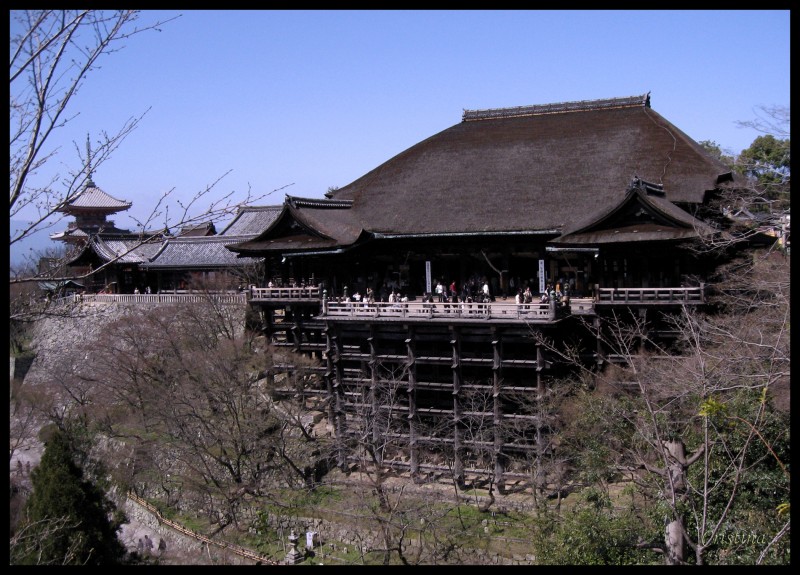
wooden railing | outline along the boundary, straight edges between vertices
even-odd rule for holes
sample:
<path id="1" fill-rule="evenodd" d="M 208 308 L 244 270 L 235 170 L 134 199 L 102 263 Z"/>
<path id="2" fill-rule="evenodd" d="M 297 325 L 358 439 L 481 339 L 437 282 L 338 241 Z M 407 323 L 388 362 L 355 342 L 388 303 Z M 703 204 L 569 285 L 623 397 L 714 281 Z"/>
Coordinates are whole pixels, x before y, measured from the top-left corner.
<path id="1" fill-rule="evenodd" d="M 703 303 L 705 299 L 704 283 L 697 287 L 659 288 L 623 288 L 619 289 L 609 288 L 602 288 L 598 290 L 597 304 L 651 303 L 687 303 L 696 304 Z"/>
<path id="2" fill-rule="evenodd" d="M 321 301 L 322 297 L 322 292 L 320 286 L 308 286 L 306 287 L 272 287 L 260 288 L 256 287 L 250 288 L 250 299 L 254 301 L 279 300 L 314 300 Z"/>
<path id="3" fill-rule="evenodd" d="M 596 305 L 655 304 L 700 304 L 705 302 L 705 289 L 703 284 L 697 287 L 663 288 L 599 288 L 596 298 L 570 298 L 568 308 L 544 303 L 519 304 L 508 302 L 476 303 L 434 303 L 418 301 L 396 303 L 378 302 L 343 302 L 336 300 L 324 300 L 324 292 L 319 286 L 295 287 L 252 288 L 242 292 L 222 292 L 218 293 L 196 292 L 162 292 L 155 294 L 87 294 L 70 296 L 53 300 L 52 305 L 66 305 L 84 302 L 100 302 L 134 304 L 148 304 L 202 302 L 210 298 L 219 303 L 228 304 L 245 304 L 249 301 L 262 302 L 320 302 L 323 316 L 339 318 L 433 318 L 506 319 L 532 321 L 552 321 L 561 310 L 577 314 L 592 314 Z"/>
<path id="4" fill-rule="evenodd" d="M 501 302 L 483 303 L 443 303 L 415 302 L 388 303 L 382 302 L 369 303 L 359 302 L 335 302 L 325 301 L 323 305 L 323 317 L 342 319 L 380 318 L 393 319 L 431 319 L 435 318 L 448 319 L 480 319 L 538 321 L 551 321 L 555 319 L 557 311 L 555 305 L 544 303 L 521 304 Z"/>
<path id="5" fill-rule="evenodd" d="M 209 298 L 218 303 L 227 304 L 246 304 L 247 296 L 245 292 L 221 293 L 206 293 L 202 292 L 184 293 L 175 293 L 164 292 L 155 294 L 85 294 L 69 296 L 53 300 L 52 305 L 69 305 L 83 303 L 109 303 L 142 304 L 187 303 L 208 301 Z"/>
<path id="6" fill-rule="evenodd" d="M 154 515 L 160 523 L 165 525 L 185 535 L 207 545 L 213 545 L 217 547 L 234 553 L 251 560 L 265 564 L 279 565 L 280 563 L 272 559 L 259 554 L 251 550 L 232 543 L 212 539 L 206 536 L 193 531 L 176 522 L 170 520 L 164 517 L 157 508 L 131 491 L 128 491 L 127 497 Z"/>

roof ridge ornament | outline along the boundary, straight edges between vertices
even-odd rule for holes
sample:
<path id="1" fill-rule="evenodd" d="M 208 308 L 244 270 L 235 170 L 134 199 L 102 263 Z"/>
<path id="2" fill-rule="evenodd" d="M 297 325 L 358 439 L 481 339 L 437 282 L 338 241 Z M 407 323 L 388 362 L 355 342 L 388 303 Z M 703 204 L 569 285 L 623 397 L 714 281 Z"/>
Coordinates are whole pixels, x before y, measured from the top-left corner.
<path id="1" fill-rule="evenodd" d="M 645 94 L 638 96 L 593 100 L 586 100 L 537 105 L 477 110 L 463 109 L 462 122 L 469 121 L 530 116 L 571 112 L 632 107 L 650 107 L 650 91 Z"/>
<path id="2" fill-rule="evenodd" d="M 644 192 L 648 195 L 657 195 L 664 196 L 664 189 L 663 184 L 658 184 L 646 181 L 637 176 L 634 176 L 631 181 L 626 193 L 636 189 L 642 190 Z"/>
<path id="3" fill-rule="evenodd" d="M 90 138 L 89 133 L 87 133 L 86 146 L 87 151 L 86 160 L 86 173 L 87 178 L 85 188 L 96 187 L 95 183 L 93 182 L 92 175 L 93 175 L 91 167 L 91 155 Z"/>

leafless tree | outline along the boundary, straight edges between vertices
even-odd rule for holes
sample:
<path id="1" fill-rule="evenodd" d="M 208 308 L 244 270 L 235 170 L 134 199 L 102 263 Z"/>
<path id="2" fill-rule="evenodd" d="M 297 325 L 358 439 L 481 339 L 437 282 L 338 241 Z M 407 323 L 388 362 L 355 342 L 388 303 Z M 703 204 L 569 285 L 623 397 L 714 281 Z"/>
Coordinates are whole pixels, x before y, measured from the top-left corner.
<path id="1" fill-rule="evenodd" d="M 220 531 L 230 525 L 241 529 L 242 514 L 255 502 L 272 496 L 285 486 L 303 487 L 327 447 L 304 427 L 305 422 L 285 401 L 278 405 L 272 396 L 277 383 L 269 375 L 279 353 L 244 329 L 244 308 L 236 305 L 222 305 L 209 301 L 177 306 L 160 306 L 150 311 L 139 310 L 133 322 L 129 316 L 111 324 L 75 352 L 79 362 L 64 371 L 55 394 L 62 398 L 60 415 L 64 418 L 83 417 L 100 435 L 125 442 L 134 460 L 123 469 L 116 465 L 126 484 L 143 494 L 173 498 L 178 494 L 205 511 Z"/>
<path id="2" fill-rule="evenodd" d="M 42 542 L 54 537 L 59 533 L 69 532 L 77 527 L 79 523 L 71 521 L 69 517 L 57 517 L 44 519 L 36 522 L 22 522 L 20 528 L 15 530 L 10 539 L 10 565 L 18 565 L 21 558 L 29 558 L 38 554 L 42 547 Z M 45 562 L 40 555 L 37 565 L 69 565 L 74 563 L 81 544 L 80 539 L 75 539 L 65 552 L 60 563 Z"/>
<path id="3" fill-rule="evenodd" d="M 700 313 L 687 309 L 666 319 L 679 339 L 669 345 L 650 339 L 647 322 L 634 315 L 616 315 L 604 318 L 605 328 L 598 336 L 623 366 L 608 368 L 598 379 L 598 392 L 604 406 L 593 410 L 604 422 L 605 431 L 625 427 L 629 440 L 606 445 L 619 455 L 613 458 L 616 474 L 628 473 L 640 487 L 671 510 L 666 517 L 662 543 L 642 540 L 641 545 L 663 553 L 666 564 L 686 564 L 690 550 L 694 552 L 693 563 L 703 564 L 721 533 L 735 519 L 743 521 L 741 497 L 749 470 L 774 459 L 780 468 L 785 468 L 773 445 L 786 443 L 788 430 L 770 420 L 770 406 L 780 402 L 788 387 L 789 365 L 788 328 L 788 292 L 779 287 L 788 285 L 788 266 L 781 255 L 750 254 L 740 272 L 718 283 L 717 305 L 726 313 Z M 786 471 L 782 479 L 773 480 L 775 506 L 789 498 L 789 477 Z M 770 524 L 779 527 L 779 517 L 771 517 Z M 769 282 L 770 290 L 759 284 Z M 614 403 L 613 395 L 623 400 Z"/>
<path id="4" fill-rule="evenodd" d="M 780 138 L 790 138 L 790 107 L 779 105 L 759 105 L 754 108 L 754 113 L 756 117 L 754 120 L 740 121 L 736 122 L 739 127 L 750 128 L 765 134 L 770 134 Z"/>
<path id="5" fill-rule="evenodd" d="M 54 133 L 76 117 L 70 105 L 90 74 L 100 66 L 101 59 L 121 49 L 126 41 L 141 32 L 158 30 L 164 22 L 155 22 L 140 28 L 137 23 L 140 16 L 139 11 L 51 10 L 12 10 L 10 62 L 10 145 L 10 214 L 12 218 L 25 209 L 36 212 L 28 227 L 10 238 L 11 245 L 46 226 L 47 221 L 78 194 L 89 175 L 113 153 L 127 136 L 136 128 L 142 117 L 132 118 L 114 135 L 104 133 L 100 145 L 95 148 L 93 157 L 81 157 L 81 167 L 63 178 L 56 172 L 45 185 L 34 184 L 35 177 L 55 158 L 58 150 L 49 146 Z"/>
<path id="6" fill-rule="evenodd" d="M 125 43 L 142 32 L 157 31 L 174 19 L 140 24 L 141 10 L 12 10 L 10 63 L 10 218 L 23 218 L 28 222 L 24 229 L 12 231 L 10 246 L 38 231 L 50 228 L 59 221 L 61 211 L 82 192 L 92 175 L 118 148 L 143 119 L 146 113 L 132 117 L 116 132 L 101 131 L 97 141 L 85 147 L 73 142 L 78 160 L 71 170 L 63 174 L 53 167 L 60 151 L 53 137 L 81 112 L 74 110 L 75 96 L 102 62 L 125 47 Z M 162 230 L 222 219 L 234 213 L 238 206 L 258 201 L 277 190 L 256 196 L 248 189 L 241 197 L 234 198 L 234 191 L 217 196 L 215 190 L 224 174 L 188 199 L 176 198 L 174 188 L 163 194 L 145 217 L 136 221 L 142 235 L 141 243 L 153 241 L 151 229 Z M 11 277 L 11 283 L 36 281 L 31 276 L 19 275 Z M 62 276 L 49 274 L 53 280 L 78 279 L 85 276 Z M 37 178 L 47 172 L 47 182 L 41 183 Z"/>

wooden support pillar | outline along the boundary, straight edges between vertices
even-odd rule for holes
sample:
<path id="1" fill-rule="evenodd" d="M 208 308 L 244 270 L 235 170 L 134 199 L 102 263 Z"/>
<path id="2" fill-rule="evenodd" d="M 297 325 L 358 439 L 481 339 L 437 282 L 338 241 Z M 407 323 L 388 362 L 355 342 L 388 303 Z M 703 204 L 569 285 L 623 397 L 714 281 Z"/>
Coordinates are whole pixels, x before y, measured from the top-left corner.
<path id="1" fill-rule="evenodd" d="M 317 330 L 310 330 L 308 336 L 309 334 L 309 341 L 315 343 L 319 343 L 323 342 L 321 333 Z M 323 357 L 321 350 L 318 348 L 311 352 L 311 356 L 315 358 L 320 361 L 322 361 Z"/>
<path id="2" fill-rule="evenodd" d="M 329 337 L 329 362 L 332 357 L 332 377 L 333 383 L 331 393 L 331 402 L 333 405 L 333 421 L 337 446 L 337 463 L 342 471 L 347 471 L 346 424 L 346 420 L 344 406 L 345 399 L 344 395 L 343 374 L 343 367 L 341 359 L 341 337 L 338 328 L 334 328 L 336 331 L 333 336 Z"/>
<path id="3" fill-rule="evenodd" d="M 459 487 L 463 487 L 465 478 L 464 473 L 462 456 L 461 433 L 462 420 L 460 400 L 461 380 L 460 334 L 456 327 L 451 327 L 452 335 L 451 344 L 453 357 L 452 362 L 453 392 L 453 466 L 454 480 Z"/>
<path id="4" fill-rule="evenodd" d="M 295 353 L 299 353 L 301 348 L 302 340 L 302 332 L 303 326 L 301 313 L 295 313 L 295 324 L 291 330 L 292 334 L 293 350 Z"/>
<path id="5" fill-rule="evenodd" d="M 504 471 L 504 465 L 502 449 L 504 440 L 503 417 L 501 400 L 502 364 L 502 341 L 501 336 L 497 329 L 492 328 L 493 368 L 493 449 L 492 458 L 494 465 L 494 481 L 500 493 L 504 493 L 505 489 L 503 477 Z"/>
<path id="6" fill-rule="evenodd" d="M 593 320 L 593 326 L 595 331 L 596 345 L 596 363 L 597 367 L 601 367 L 605 361 L 605 354 L 602 345 L 602 339 L 601 335 L 602 323 L 600 316 L 596 315 Z"/>
<path id="7" fill-rule="evenodd" d="M 334 386 L 335 374 L 334 356 L 335 352 L 333 342 L 332 329 L 327 323 L 324 329 L 324 334 L 326 341 L 325 358 L 326 356 L 326 370 L 324 376 L 327 394 L 327 414 L 329 425 L 332 425 L 335 440 L 337 444 L 340 440 L 336 423 L 335 396 Z"/>
<path id="8" fill-rule="evenodd" d="M 262 315 L 262 321 L 264 325 L 264 332 L 268 342 L 274 342 L 275 338 L 276 325 L 275 324 L 275 314 L 273 308 L 267 308 L 261 307 Z"/>
<path id="9" fill-rule="evenodd" d="M 541 345 L 536 343 L 536 368 L 537 380 L 536 403 L 535 438 L 536 458 L 534 466 L 534 485 L 536 489 L 544 483 L 544 472 L 542 464 L 542 459 L 545 450 L 546 442 L 542 428 L 544 419 L 544 409 L 543 402 L 546 391 L 546 383 L 542 372 L 545 368 L 545 360 L 542 350 Z"/>
<path id="10" fill-rule="evenodd" d="M 405 341 L 407 350 L 407 378 L 408 410 L 409 441 L 410 471 L 413 482 L 417 482 L 419 478 L 418 420 L 417 415 L 416 392 L 416 371 L 415 340 L 414 326 L 408 326 L 408 336 Z"/>
<path id="11" fill-rule="evenodd" d="M 369 329 L 370 336 L 367 339 L 369 347 L 370 353 L 369 367 L 370 371 L 370 387 L 369 392 L 370 416 L 372 423 L 371 435 L 372 437 L 372 447 L 379 464 L 381 463 L 383 450 L 381 445 L 382 439 L 379 419 L 380 409 L 380 392 L 379 388 L 380 384 L 380 379 L 378 371 L 378 365 L 376 343 L 376 333 L 375 324 L 370 324 Z"/>
<path id="12" fill-rule="evenodd" d="M 647 319 L 647 308 L 642 307 L 638 309 L 638 313 L 641 323 L 641 331 L 637 342 L 638 348 L 637 353 L 643 353 L 645 345 L 649 330 L 649 327 Z"/>

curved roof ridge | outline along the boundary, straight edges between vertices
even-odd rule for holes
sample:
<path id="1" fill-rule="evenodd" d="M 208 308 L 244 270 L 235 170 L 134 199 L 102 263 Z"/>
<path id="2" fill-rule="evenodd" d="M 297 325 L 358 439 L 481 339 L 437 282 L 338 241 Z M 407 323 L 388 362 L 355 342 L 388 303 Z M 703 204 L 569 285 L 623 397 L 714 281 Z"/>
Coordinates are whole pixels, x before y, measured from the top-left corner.
<path id="1" fill-rule="evenodd" d="M 117 199 L 95 185 L 91 179 L 87 181 L 87 185 L 63 206 L 57 211 L 68 213 L 74 209 L 96 209 L 111 212 L 126 210 L 132 206 L 132 202 Z"/>
<path id="2" fill-rule="evenodd" d="M 576 101 L 536 105 L 476 110 L 463 110 L 462 121 L 469 121 L 517 117 L 591 110 L 630 107 L 650 107 L 650 98 L 649 93 L 643 95 L 627 97 L 605 99 Z"/>
<path id="3" fill-rule="evenodd" d="M 323 199 L 315 198 L 307 198 L 296 196 L 291 196 L 287 194 L 286 197 L 286 203 L 295 208 L 305 207 L 324 208 L 350 208 L 353 202 L 352 200 L 342 199 L 333 199 L 327 198 Z"/>

